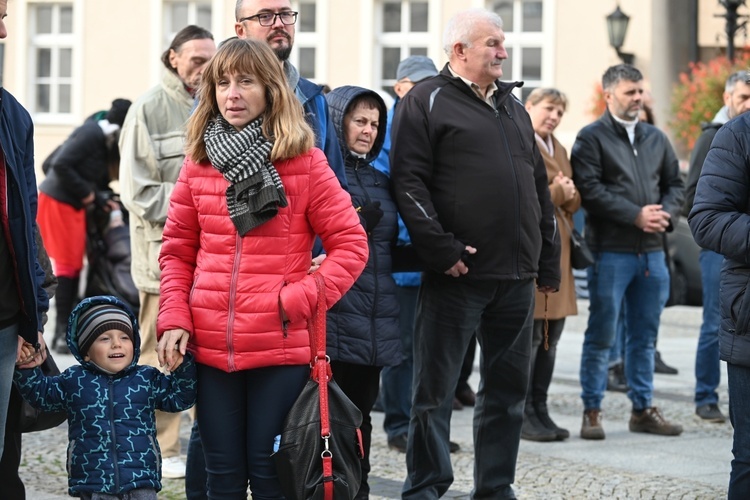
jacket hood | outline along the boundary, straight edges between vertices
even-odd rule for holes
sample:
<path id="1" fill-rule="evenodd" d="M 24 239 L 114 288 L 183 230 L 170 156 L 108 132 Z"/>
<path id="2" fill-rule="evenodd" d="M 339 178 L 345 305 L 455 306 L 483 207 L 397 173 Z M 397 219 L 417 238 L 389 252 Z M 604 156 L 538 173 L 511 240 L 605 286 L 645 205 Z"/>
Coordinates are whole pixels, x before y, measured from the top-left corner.
<path id="1" fill-rule="evenodd" d="M 109 304 L 122 309 L 127 313 L 131 321 L 133 332 L 134 355 L 131 364 L 124 370 L 120 373 L 128 372 L 137 365 L 140 353 L 140 337 L 137 319 L 134 314 L 127 305 L 117 298 L 113 296 L 93 296 L 85 299 L 78 304 L 72 312 L 68 322 L 66 341 L 71 352 L 79 363 L 83 366 L 96 371 L 103 371 L 91 362 L 85 361 L 79 349 L 78 329 L 78 323 L 81 316 L 85 311 L 94 306 L 104 304 Z"/>
<path id="2" fill-rule="evenodd" d="M 364 161 L 369 164 L 377 158 L 383 146 L 387 130 L 387 108 L 384 101 L 379 94 L 374 91 L 360 87 L 352 86 L 343 86 L 337 88 L 325 96 L 328 103 L 330 115 L 335 128 L 342 154 L 345 160 L 353 154 L 347 148 L 343 127 L 343 119 L 349 109 L 352 102 L 356 97 L 364 95 L 372 96 L 378 103 L 380 113 L 378 129 L 378 133 L 371 150 L 365 157 Z"/>

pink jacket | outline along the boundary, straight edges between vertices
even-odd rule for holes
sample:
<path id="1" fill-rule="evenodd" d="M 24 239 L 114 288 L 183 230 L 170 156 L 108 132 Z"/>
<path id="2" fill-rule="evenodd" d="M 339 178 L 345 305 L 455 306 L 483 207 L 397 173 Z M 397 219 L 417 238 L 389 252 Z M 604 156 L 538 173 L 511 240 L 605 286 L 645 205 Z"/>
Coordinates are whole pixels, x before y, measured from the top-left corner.
<path id="1" fill-rule="evenodd" d="M 321 237 L 328 256 L 318 271 L 325 278 L 328 308 L 335 304 L 360 275 L 368 259 L 367 238 L 348 194 L 340 186 L 321 151 L 314 148 L 299 157 L 274 163 L 285 187 L 288 204 L 271 220 L 240 237 L 229 217 L 225 193 L 229 183 L 207 162 L 198 164 L 186 159 L 171 197 L 159 260 L 161 270 L 160 307 L 157 323 L 158 337 L 166 330 L 182 328 L 190 332 L 189 346 L 197 362 L 229 372 L 267 366 L 307 364 L 310 360 L 310 344 L 307 320 L 311 318 L 316 304 L 315 278 L 307 274 L 311 261 L 311 251 L 316 233 Z M 290 321 L 282 325 L 279 302 Z"/>

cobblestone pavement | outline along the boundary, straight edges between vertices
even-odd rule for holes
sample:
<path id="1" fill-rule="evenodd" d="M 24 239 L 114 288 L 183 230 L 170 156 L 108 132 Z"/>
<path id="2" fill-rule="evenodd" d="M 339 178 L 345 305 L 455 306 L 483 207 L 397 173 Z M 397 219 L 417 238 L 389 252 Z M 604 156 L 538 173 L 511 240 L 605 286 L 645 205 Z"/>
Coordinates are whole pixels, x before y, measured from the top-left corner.
<path id="1" fill-rule="evenodd" d="M 731 448 L 731 425 L 704 423 L 694 416 L 692 367 L 700 317 L 699 308 L 671 308 L 664 314 L 658 346 L 665 360 L 681 369 L 678 376 L 656 375 L 654 402 L 668 418 L 682 424 L 685 430 L 682 436 L 675 438 L 628 433 L 627 426 L 631 405 L 624 394 L 608 392 L 603 403 L 604 423 L 607 439 L 595 443 L 578 438 L 582 407 L 580 401 L 577 374 L 586 315 L 586 302 L 579 302 L 580 317 L 569 319 L 563 339 L 558 347 L 558 360 L 549 400 L 551 414 L 558 424 L 571 430 L 571 438 L 563 442 L 537 443 L 522 441 L 514 487 L 519 498 L 526 499 L 711 499 L 726 498 Z M 56 429 L 25 435 L 21 474 L 28 489 L 30 500 L 55 500 L 67 498 L 67 480 L 64 467 L 67 429 L 64 425 Z M 372 471 L 370 480 L 373 499 L 399 498 L 406 471 L 403 454 L 388 449 L 382 427 L 382 413 L 373 413 L 374 434 L 371 455 Z M 468 498 L 473 485 L 472 410 L 468 408 L 453 413 L 452 438 L 461 445 L 461 450 L 452 456 L 455 480 L 446 498 Z M 165 480 L 160 499 L 184 499 L 182 480 Z M 726 376 L 720 388 L 722 410 L 726 413 Z M 182 428 L 183 445 L 187 444 L 190 424 L 185 416 Z M 471 381 L 476 389 L 479 378 L 475 372 Z M 73 361 L 61 356 L 61 366 Z"/>

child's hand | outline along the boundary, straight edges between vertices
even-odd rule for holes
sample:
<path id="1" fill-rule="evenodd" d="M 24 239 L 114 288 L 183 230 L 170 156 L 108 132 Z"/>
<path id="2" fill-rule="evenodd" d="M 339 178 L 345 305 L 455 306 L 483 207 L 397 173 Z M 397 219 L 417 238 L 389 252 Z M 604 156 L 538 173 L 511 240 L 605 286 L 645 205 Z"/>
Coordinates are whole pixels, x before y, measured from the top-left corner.
<path id="1" fill-rule="evenodd" d="M 173 353 L 172 363 L 164 368 L 167 374 L 174 372 L 184 361 L 184 355 L 177 350 Z"/>
<path id="2" fill-rule="evenodd" d="M 190 333 L 183 329 L 167 330 L 163 334 L 157 345 L 156 349 L 160 366 L 166 367 L 167 372 L 171 372 L 182 363 L 182 359 L 186 352 L 188 340 Z"/>
<path id="3" fill-rule="evenodd" d="M 33 346 L 28 342 L 24 342 L 24 343 L 21 347 L 21 351 L 18 357 L 17 361 L 22 362 L 31 360 L 35 354 L 35 350 Z"/>
<path id="4" fill-rule="evenodd" d="M 43 337 L 42 332 L 38 332 L 38 336 L 40 348 L 38 352 L 33 345 L 27 342 L 20 336 L 18 338 L 18 345 L 16 363 L 15 362 L 16 367 L 22 369 L 33 368 L 42 364 L 47 357 L 46 344 Z"/>

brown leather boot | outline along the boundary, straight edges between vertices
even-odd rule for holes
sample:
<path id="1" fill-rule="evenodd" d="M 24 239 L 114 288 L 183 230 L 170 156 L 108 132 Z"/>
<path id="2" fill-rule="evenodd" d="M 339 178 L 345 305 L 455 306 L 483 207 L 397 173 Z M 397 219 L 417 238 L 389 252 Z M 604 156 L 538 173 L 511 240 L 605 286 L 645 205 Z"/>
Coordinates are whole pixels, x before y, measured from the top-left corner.
<path id="1" fill-rule="evenodd" d="M 605 434 L 602 425 L 602 417 L 600 409 L 589 409 L 583 411 L 583 421 L 580 434 L 582 439 L 600 440 L 605 439 Z"/>

